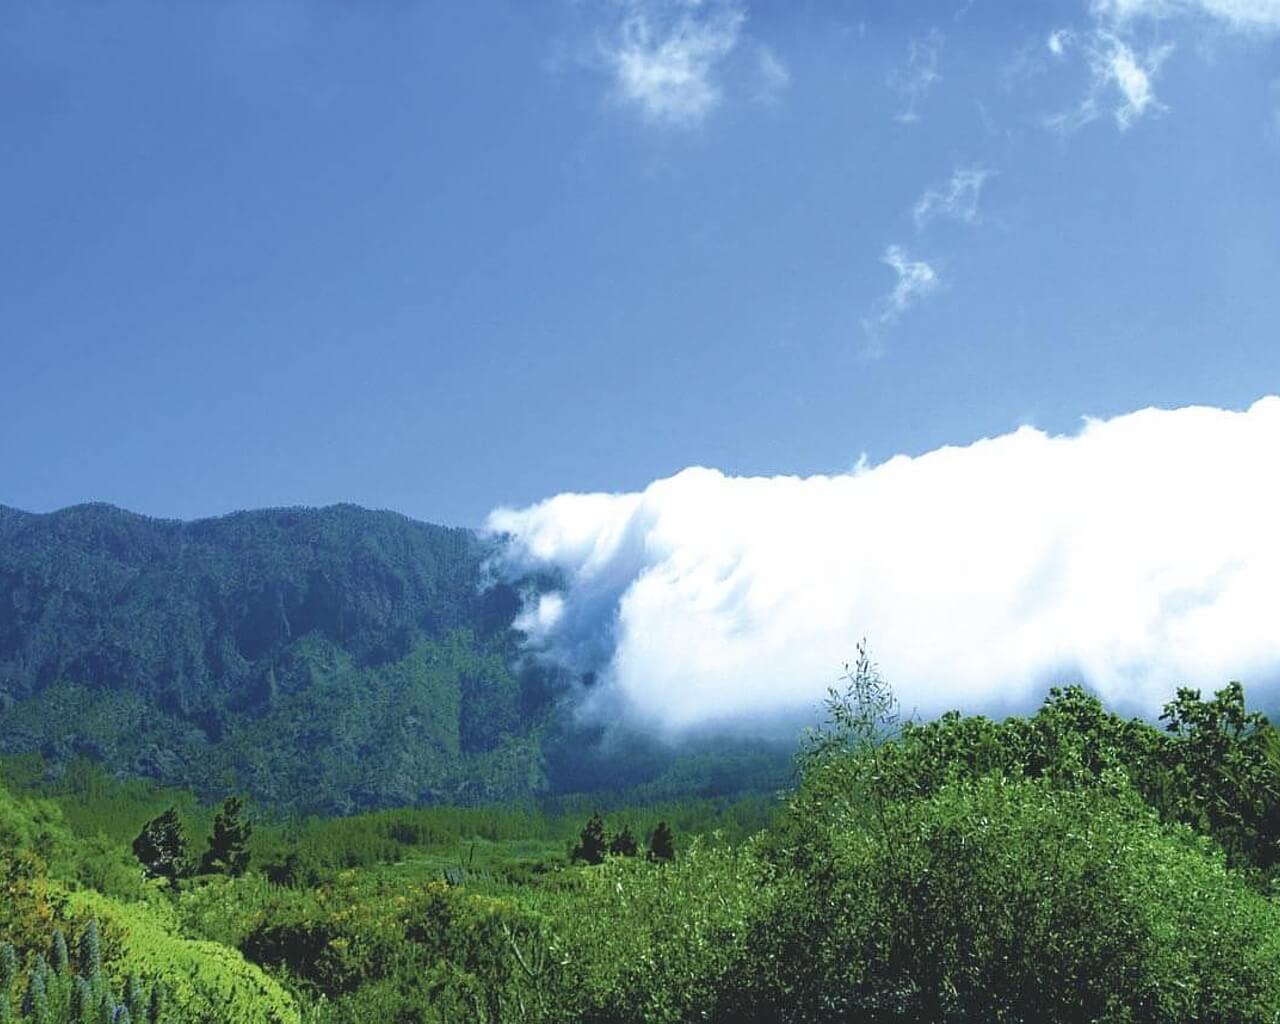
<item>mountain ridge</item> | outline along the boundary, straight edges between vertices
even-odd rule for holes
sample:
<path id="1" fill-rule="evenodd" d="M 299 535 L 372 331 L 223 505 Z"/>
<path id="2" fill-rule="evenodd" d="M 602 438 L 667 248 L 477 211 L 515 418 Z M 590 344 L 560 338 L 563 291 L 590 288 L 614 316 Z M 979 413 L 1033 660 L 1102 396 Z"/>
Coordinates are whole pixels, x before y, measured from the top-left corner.
<path id="1" fill-rule="evenodd" d="M 580 721 L 573 711 L 584 686 L 565 671 L 525 658 L 516 619 L 526 590 L 552 585 L 547 579 L 510 583 L 489 581 L 484 565 L 496 542 L 466 528 L 437 526 L 398 513 L 346 504 L 248 510 L 197 520 L 157 519 L 102 503 L 87 503 L 45 514 L 0 508 L 0 755 L 39 754 L 54 776 L 81 756 L 97 761 L 118 777 L 142 776 L 214 800 L 237 790 L 281 812 L 342 813 L 403 805 L 492 802 L 553 793 L 646 786 L 657 792 L 710 794 L 771 787 L 789 771 L 789 757 L 768 744 L 697 741 L 678 751 L 659 738 L 620 734 L 613 724 Z"/>

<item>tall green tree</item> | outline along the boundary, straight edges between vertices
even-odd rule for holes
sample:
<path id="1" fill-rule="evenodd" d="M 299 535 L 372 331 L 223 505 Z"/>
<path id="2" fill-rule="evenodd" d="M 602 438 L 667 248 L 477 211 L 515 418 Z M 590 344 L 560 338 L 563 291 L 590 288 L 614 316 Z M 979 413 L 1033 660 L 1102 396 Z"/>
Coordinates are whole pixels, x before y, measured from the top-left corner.
<path id="1" fill-rule="evenodd" d="M 250 855 L 247 844 L 253 828 L 244 817 L 244 800 L 240 796 L 227 797 L 216 816 L 208 847 L 200 863 L 200 873 L 205 874 L 219 873 L 237 877 L 244 874 L 248 866 Z"/>
<path id="2" fill-rule="evenodd" d="M 52 968 L 57 975 L 64 976 L 69 973 L 70 965 L 69 953 L 64 933 L 61 929 L 54 929 L 52 945 Z"/>
<path id="3" fill-rule="evenodd" d="M 591 865 L 603 863 L 607 847 L 604 821 L 597 811 L 592 815 L 581 832 L 578 845 L 572 850 L 571 859 L 576 862 L 581 861 Z"/>
<path id="4" fill-rule="evenodd" d="M 175 807 L 171 807 L 163 813 L 147 823 L 133 842 L 132 849 L 148 878 L 162 878 L 171 881 L 185 874 L 189 866 L 188 857 L 188 841 Z"/>
<path id="5" fill-rule="evenodd" d="M 29 975 L 22 1006 L 23 1015 L 35 1024 L 48 1024 L 51 1019 L 51 1012 L 47 990 L 48 970 L 43 956 L 38 955 Z"/>
<path id="6" fill-rule="evenodd" d="M 632 857 L 636 855 L 638 846 L 634 835 L 629 825 L 624 825 L 622 829 L 610 838 L 608 852 L 613 855 L 618 856 Z"/>
<path id="7" fill-rule="evenodd" d="M 675 859 L 674 837 L 671 829 L 665 821 L 659 821 L 652 834 L 649 845 L 648 859 L 653 862 L 669 862 Z"/>

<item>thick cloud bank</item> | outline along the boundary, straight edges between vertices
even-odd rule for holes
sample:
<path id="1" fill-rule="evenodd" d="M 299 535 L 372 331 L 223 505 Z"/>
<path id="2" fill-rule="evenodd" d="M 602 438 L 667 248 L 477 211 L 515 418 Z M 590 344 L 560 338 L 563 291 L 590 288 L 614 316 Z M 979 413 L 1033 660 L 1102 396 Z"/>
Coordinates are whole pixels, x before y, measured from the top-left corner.
<path id="1" fill-rule="evenodd" d="M 905 704 L 927 714 L 950 707 L 995 710 L 1040 697 L 1049 683 L 1084 680 L 1119 708 L 1154 712 L 1179 683 L 1212 687 L 1240 678 L 1256 702 L 1263 687 L 1280 679 L 1280 398 L 1270 397 L 1241 412 L 1195 407 L 1170 411 L 1148 410 L 1087 424 L 1074 436 L 1050 436 L 1032 428 L 836 476 L 737 478 L 694 467 L 632 494 L 564 494 L 525 509 L 494 511 L 488 527 L 511 536 L 502 571 L 559 570 L 566 588 L 533 600 L 522 618 L 532 648 L 576 671 L 599 673 L 595 692 L 611 695 L 644 721 L 675 730 L 723 719 L 813 710 L 863 635 Z"/>

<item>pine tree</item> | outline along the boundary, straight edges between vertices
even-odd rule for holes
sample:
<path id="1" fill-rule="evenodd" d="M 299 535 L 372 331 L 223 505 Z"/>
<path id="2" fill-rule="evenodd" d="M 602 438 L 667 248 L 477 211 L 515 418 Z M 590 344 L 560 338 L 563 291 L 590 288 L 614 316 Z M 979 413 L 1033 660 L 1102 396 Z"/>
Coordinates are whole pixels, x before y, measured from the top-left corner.
<path id="1" fill-rule="evenodd" d="M 150 1002 L 146 1019 L 148 1024 L 162 1024 L 165 1019 L 165 1014 L 167 999 L 167 991 L 162 981 L 157 980 L 153 985 L 151 993 Z"/>
<path id="2" fill-rule="evenodd" d="M 200 873 L 221 873 L 237 877 L 244 874 L 249 862 L 247 843 L 252 831 L 250 824 L 241 817 L 244 806 L 243 797 L 233 796 L 226 799 L 216 816 L 208 847 L 200 864 Z"/>
<path id="3" fill-rule="evenodd" d="M 17 976 L 18 968 L 16 951 L 10 942 L 0 942 L 0 1024 L 11 1024 L 14 1018 L 11 1000 L 11 989 Z"/>
<path id="4" fill-rule="evenodd" d="M 133 842 L 132 850 L 142 865 L 146 877 L 173 880 L 186 873 L 188 842 L 175 807 L 170 807 L 167 811 L 148 822 Z"/>
<path id="5" fill-rule="evenodd" d="M 581 832 L 579 842 L 572 852 L 571 857 L 573 861 L 582 861 L 588 864 L 599 864 L 603 862 L 606 850 L 605 824 L 597 811 L 590 818 Z"/>
<path id="6" fill-rule="evenodd" d="M 88 981 L 82 976 L 78 974 L 73 978 L 70 1002 L 70 1017 L 73 1024 L 89 1024 L 93 1019 L 92 1009 L 94 1002 L 92 989 Z"/>
<path id="7" fill-rule="evenodd" d="M 126 984 L 124 1003 L 128 1009 L 131 1019 L 141 1022 L 145 1020 L 147 1005 L 146 993 L 139 976 L 135 973 L 129 974 Z"/>
<path id="8" fill-rule="evenodd" d="M 79 945 L 79 964 L 80 972 L 91 985 L 101 977 L 102 968 L 98 928 L 96 919 L 91 919 L 80 938 Z"/>
<path id="9" fill-rule="evenodd" d="M 652 862 L 665 861 L 671 861 L 675 860 L 674 837 L 672 831 L 665 821 L 660 821 L 655 828 L 650 840 L 648 858 Z"/>
<path id="10" fill-rule="evenodd" d="M 110 1024 L 131 1024 L 131 1016 L 126 1005 L 120 1004 L 113 1008 L 110 1019 Z"/>
<path id="11" fill-rule="evenodd" d="M 50 1010 L 47 989 L 47 965 L 42 955 L 38 955 L 29 975 L 22 1006 L 23 1015 L 35 1024 L 47 1024 L 50 1020 Z"/>
<path id="12" fill-rule="evenodd" d="M 53 971 L 60 977 L 65 977 L 70 971 L 70 958 L 65 936 L 61 929 L 54 929 L 53 934 L 51 956 L 51 963 Z"/>
<path id="13" fill-rule="evenodd" d="M 608 848 L 609 853 L 613 855 L 632 857 L 637 854 L 638 844 L 628 824 L 624 826 L 621 831 L 614 835 L 610 840 Z"/>
<path id="14" fill-rule="evenodd" d="M 18 965 L 16 951 L 13 945 L 7 941 L 2 941 L 0 945 L 0 993 L 5 993 L 9 991 L 17 977 Z"/>

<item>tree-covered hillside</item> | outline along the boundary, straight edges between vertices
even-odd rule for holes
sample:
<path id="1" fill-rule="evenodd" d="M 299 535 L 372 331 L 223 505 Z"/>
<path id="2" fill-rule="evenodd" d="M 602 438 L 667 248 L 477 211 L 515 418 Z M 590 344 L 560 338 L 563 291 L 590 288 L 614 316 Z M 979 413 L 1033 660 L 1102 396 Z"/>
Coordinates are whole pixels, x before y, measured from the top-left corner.
<path id="1" fill-rule="evenodd" d="M 214 808 L 143 781 L 119 782 L 83 760 L 52 785 L 40 782 L 32 758 L 0 759 L 0 1019 L 28 1024 L 213 1024 L 456 1024 L 694 1024 L 1188 1024 L 1259 1024 L 1280 1020 L 1280 747 L 1275 730 L 1233 683 L 1212 696 L 1177 690 L 1160 726 L 1119 718 L 1079 687 L 1052 691 L 1036 714 L 999 721 L 951 714 L 929 723 L 899 721 L 892 692 L 864 656 L 829 700 L 829 721 L 799 752 L 797 786 L 781 800 L 695 801 L 603 809 L 583 800 L 499 807 L 398 809 L 331 819 L 259 820 L 235 797 Z"/>
<path id="2" fill-rule="evenodd" d="M 55 769 L 77 755 L 91 756 L 112 768 L 213 794 L 239 788 L 270 804 L 332 810 L 439 800 L 476 800 L 526 791 L 541 784 L 535 736 L 548 702 L 532 674 L 521 684 L 508 669 L 516 598 L 508 588 L 481 590 L 482 542 L 472 533 L 349 506 L 257 511 L 189 523 L 151 519 L 102 505 L 85 505 L 42 516 L 0 508 L 0 752 L 40 751 Z"/>
<path id="3" fill-rule="evenodd" d="M 195 522 L 155 520 L 103 505 L 84 505 L 41 516 L 0 507 L 0 754 L 39 753 L 54 776 L 79 756 L 98 761 L 112 772 L 194 790 L 207 800 L 245 791 L 261 806 L 328 813 L 413 804 L 478 803 L 533 793 L 646 785 L 646 798 L 774 786 L 786 776 L 786 754 L 757 744 L 679 757 L 662 743 L 628 738 L 624 765 L 615 755 L 619 739 L 577 726 L 563 704 L 567 681 L 534 666 L 516 667 L 518 594 L 508 585 L 483 586 L 486 542 L 473 533 L 350 506 L 255 511 Z"/>

